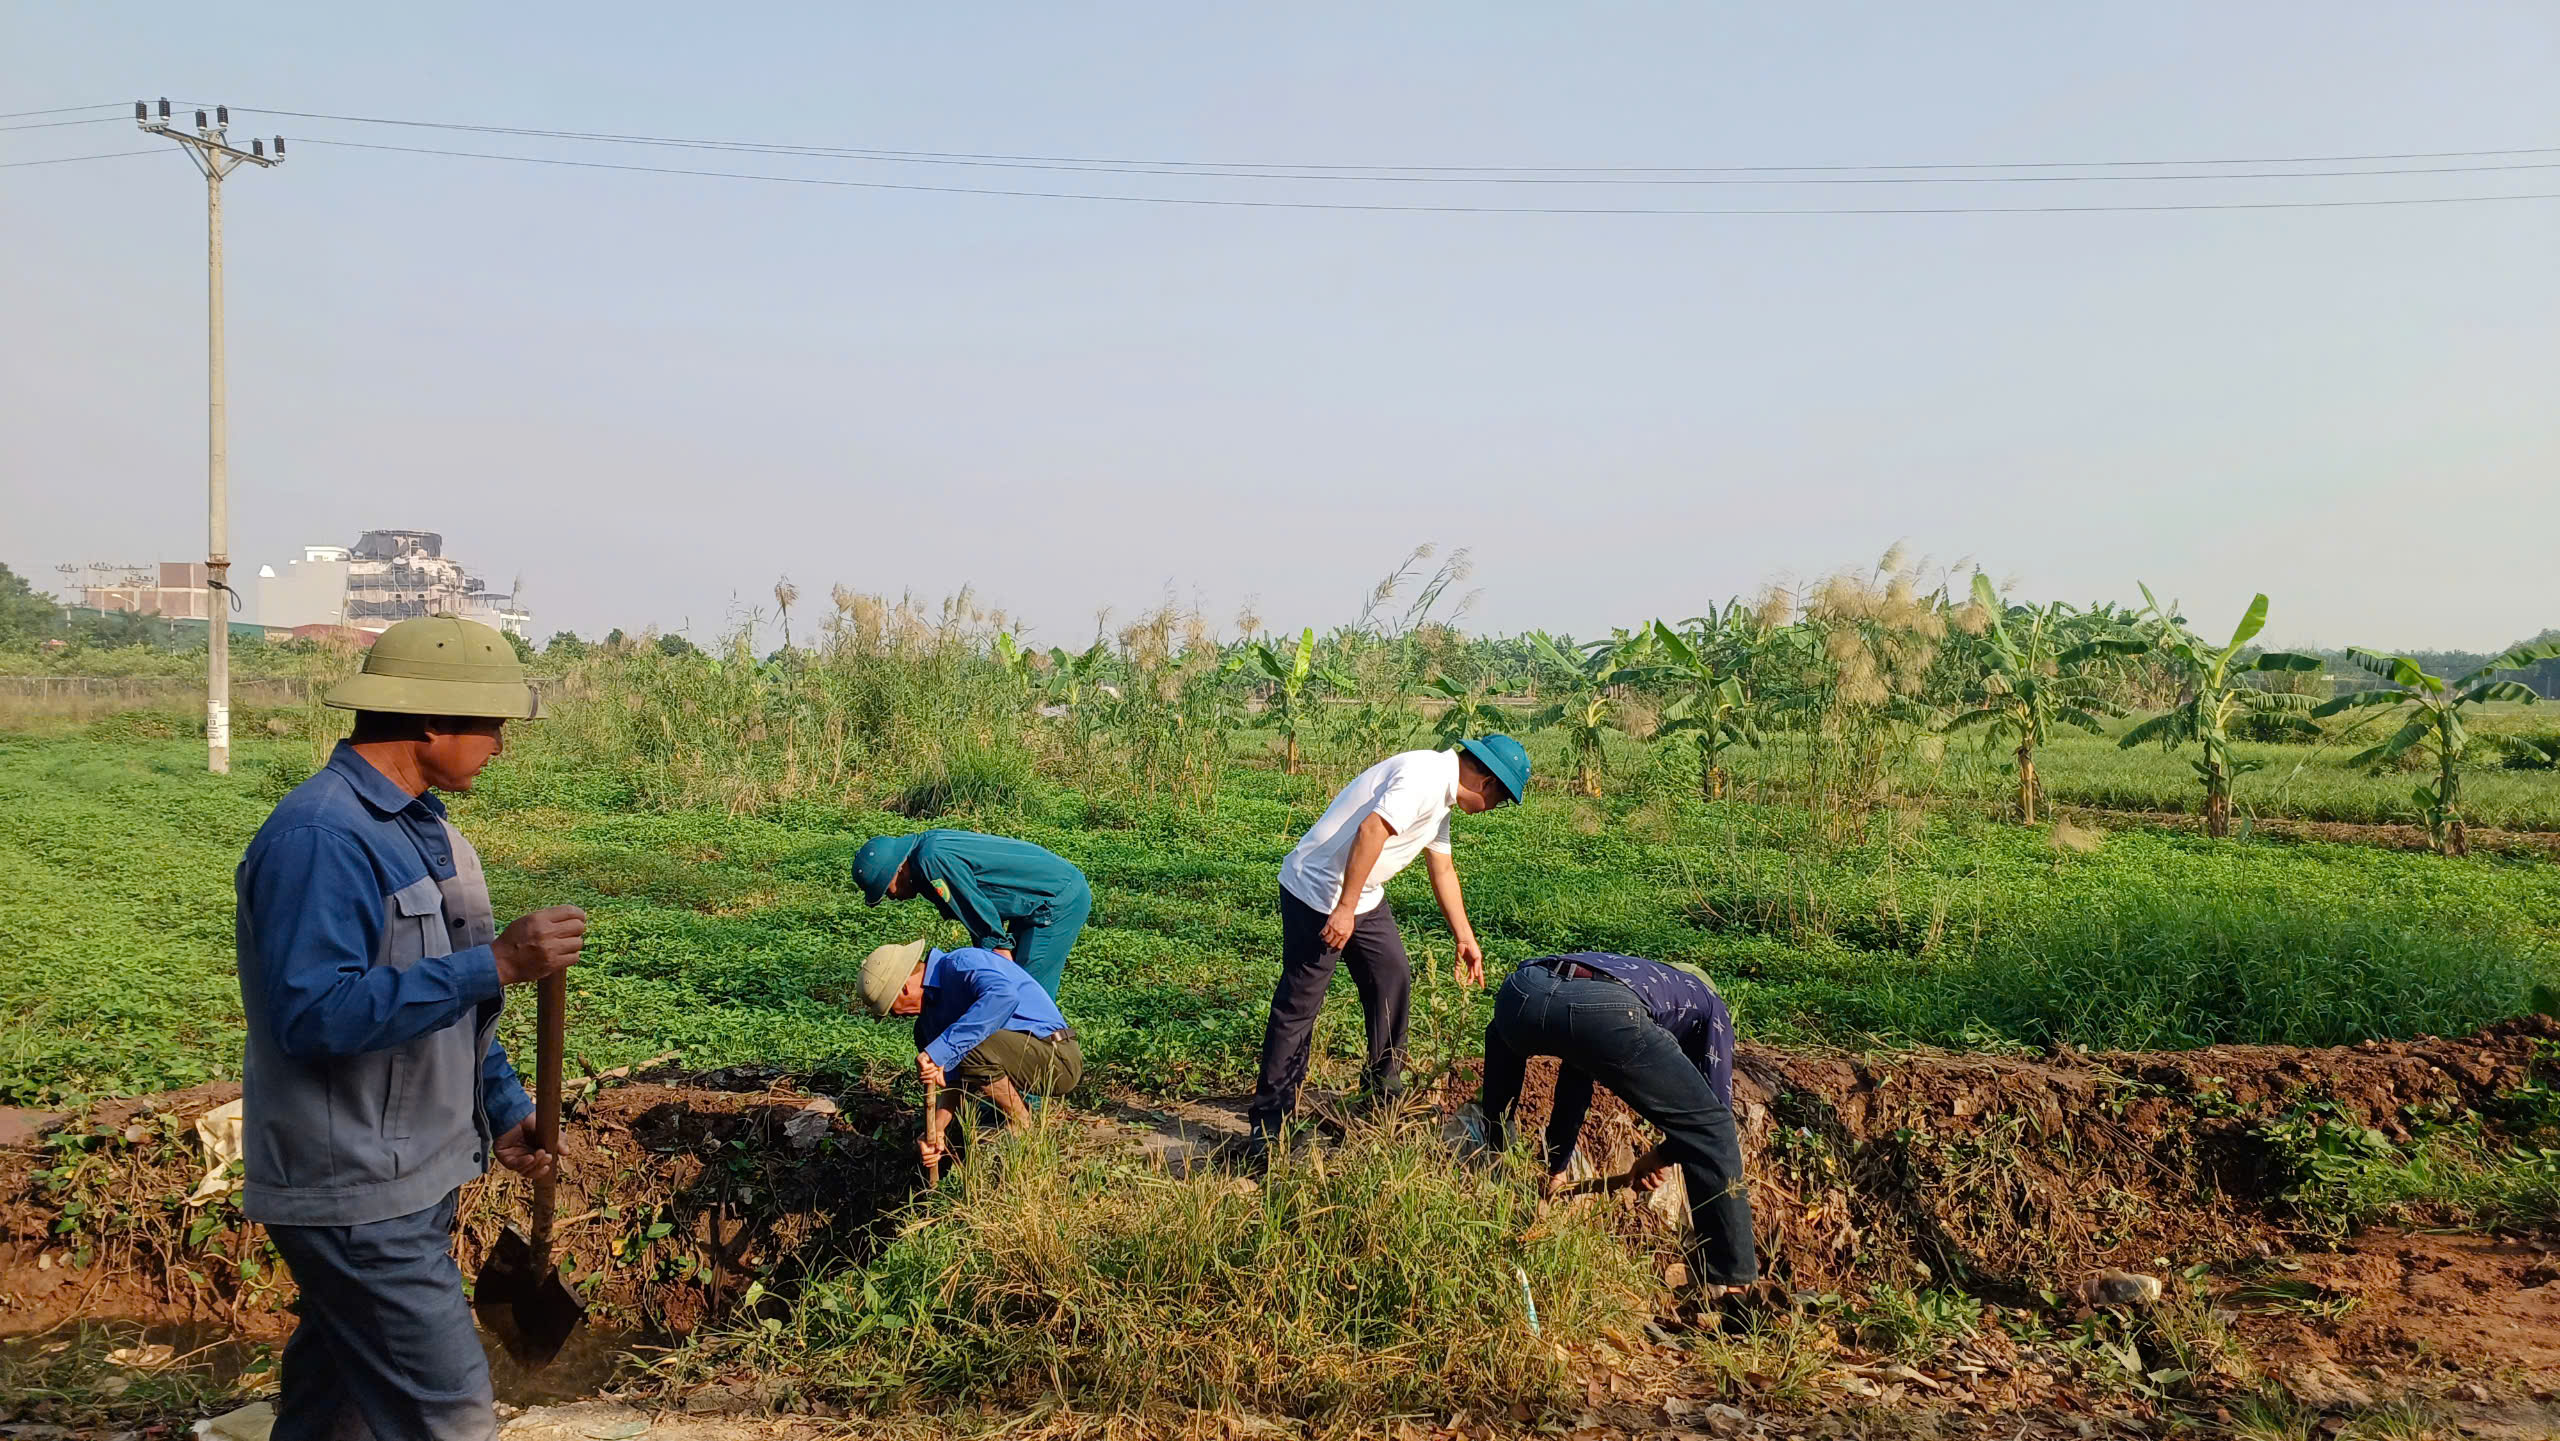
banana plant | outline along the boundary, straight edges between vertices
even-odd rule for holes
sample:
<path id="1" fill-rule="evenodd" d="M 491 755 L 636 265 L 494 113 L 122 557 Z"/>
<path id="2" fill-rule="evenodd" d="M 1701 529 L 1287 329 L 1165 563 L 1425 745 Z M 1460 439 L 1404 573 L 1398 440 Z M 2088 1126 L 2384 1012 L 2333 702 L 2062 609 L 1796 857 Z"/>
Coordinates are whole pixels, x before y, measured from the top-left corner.
<path id="1" fill-rule="evenodd" d="M 2267 714 L 2310 735 L 2318 729 L 2305 715 L 2313 703 L 2310 697 L 2269 691 L 2243 683 L 2239 677 L 2251 674 L 2319 672 L 2323 664 L 2318 657 L 2290 652 L 2264 652 L 2243 661 L 2239 653 L 2264 627 L 2269 605 L 2266 595 L 2256 594 L 2227 643 L 2217 648 L 2203 641 L 2144 588 L 2147 612 L 2157 618 L 2152 653 L 2170 666 L 2180 679 L 2181 699 L 2171 709 L 2132 728 L 2118 742 L 2125 749 L 2156 741 L 2168 750 L 2190 741 L 2201 747 L 2201 759 L 2189 762 L 2205 788 L 2204 821 L 2207 834 L 2218 838 L 2230 835 L 2232 786 L 2238 776 L 2259 768 L 2263 762 L 2235 760 L 2231 747 L 2231 723 L 2242 715 Z"/>
<path id="2" fill-rule="evenodd" d="M 1028 691 L 1036 691 L 1038 682 L 1034 663 L 1036 652 L 1020 645 L 1010 632 L 998 631 L 993 638 L 992 647 L 993 656 L 1002 672 L 1016 684 Z"/>
<path id="3" fill-rule="evenodd" d="M 1338 690 L 1348 688 L 1345 679 L 1331 669 L 1314 665 L 1316 635 L 1310 627 L 1303 629 L 1295 646 L 1285 656 L 1266 643 L 1256 642 L 1231 663 L 1239 668 L 1248 665 L 1272 685 L 1271 713 L 1284 741 L 1284 770 L 1292 775 L 1300 770 L 1303 738 L 1309 725 L 1314 698 L 1309 689 L 1311 680 Z"/>
<path id="4" fill-rule="evenodd" d="M 1052 665 L 1041 677 L 1045 705 L 1063 710 L 1079 743 L 1090 739 L 1103 718 L 1097 714 L 1098 708 L 1087 704 L 1089 693 L 1107 696 L 1109 688 L 1099 679 L 1110 658 L 1107 643 L 1099 639 L 1082 654 L 1070 654 L 1055 646 L 1048 653 Z"/>
<path id="5" fill-rule="evenodd" d="M 1688 733 L 1694 735 L 1699 753 L 1701 795 L 1709 801 L 1723 798 L 1729 782 L 1722 764 L 1724 752 L 1733 745 L 1746 744 L 1756 748 L 1762 743 L 1750 698 L 1739 676 L 1718 673 L 1707 651 L 1659 619 L 1653 623 L 1653 644 L 1662 661 L 1653 670 L 1673 691 L 1662 715 L 1661 734 Z"/>
<path id="6" fill-rule="evenodd" d="M 1434 735 L 1443 746 L 1454 746 L 1461 741 L 1504 729 L 1512 723 L 1511 714 L 1503 707 L 1491 701 L 1482 686 L 1472 687 L 1462 686 L 1448 676 L 1440 675 L 1426 683 L 1425 690 L 1448 702 L 1434 723 Z"/>
<path id="7" fill-rule="evenodd" d="M 1953 713 L 1940 726 L 1942 733 L 1982 726 L 1987 745 L 2011 749 L 2016 768 L 2018 813 L 2022 825 L 2036 824 L 2039 789 L 2034 756 L 2056 722 L 2103 734 L 2102 716 L 2122 713 L 2103 693 L 2091 664 L 2105 656 L 2138 654 L 2148 646 L 2139 636 L 2106 632 L 2073 641 L 2073 633 L 2085 629 L 2076 610 L 2059 602 L 2042 607 L 2004 606 L 1987 575 L 1974 574 L 1971 598 L 1988 619 L 1978 640 L 1980 672 Z"/>
<path id="8" fill-rule="evenodd" d="M 2411 793 L 2425 820 L 2432 846 L 2439 854 L 2468 855 L 2467 826 L 2461 808 L 2461 768 L 2471 737 L 2462 715 L 2469 706 L 2496 701 L 2536 704 L 2542 697 L 2522 683 L 2494 678 L 2501 672 L 2522 670 L 2560 655 L 2560 641 L 2517 646 L 2469 674 L 2452 681 L 2428 673 L 2409 657 L 2350 647 L 2348 660 L 2385 681 L 2387 686 L 2335 698 L 2312 711 L 2313 716 L 2329 716 L 2356 709 L 2409 707 L 2415 711 L 2392 736 L 2352 758 L 2352 764 L 2371 764 L 2395 760 L 2413 750 L 2434 756 L 2438 772 L 2432 785 L 2420 785 Z"/>
<path id="9" fill-rule="evenodd" d="M 2509 768 L 2528 770 L 2560 770 L 2560 738 L 2537 739 L 2523 735 L 2503 738 L 2502 747 L 2506 754 L 2505 763 Z"/>
<path id="10" fill-rule="evenodd" d="M 1573 774 L 1573 788 L 1581 795 L 1596 798 L 1601 794 L 1605 770 L 1605 733 L 1618 727 L 1620 701 L 1613 689 L 1623 678 L 1620 661 L 1627 645 L 1627 637 L 1591 643 L 1571 651 L 1543 632 L 1531 632 L 1527 638 L 1533 660 L 1553 682 L 1553 701 L 1530 719 L 1533 726 L 1563 730 Z"/>

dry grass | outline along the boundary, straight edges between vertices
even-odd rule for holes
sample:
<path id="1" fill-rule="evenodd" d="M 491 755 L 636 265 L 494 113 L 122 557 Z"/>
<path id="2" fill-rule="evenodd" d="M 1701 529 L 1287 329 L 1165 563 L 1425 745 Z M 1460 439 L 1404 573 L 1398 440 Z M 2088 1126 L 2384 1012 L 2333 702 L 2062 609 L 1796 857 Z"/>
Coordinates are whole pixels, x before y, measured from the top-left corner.
<path id="1" fill-rule="evenodd" d="M 960 1403 L 1134 1414 L 1212 1410 L 1311 1418 L 1563 1403 L 1575 1357 L 1556 1338 L 1582 1345 L 1637 1332 L 1660 1290 L 1649 1264 L 1606 1232 L 1601 1217 L 1541 1206 L 1532 1178 L 1509 1167 L 1453 1166 L 1445 1148 L 1425 1135 L 1365 1130 L 1337 1149 L 1280 1156 L 1260 1183 L 1233 1176 L 1174 1178 L 1086 1134 L 1047 1127 L 988 1148 L 925 1202 L 903 1232 L 869 1267 L 816 1283 L 785 1313 L 697 1343 L 670 1363 L 682 1380 L 753 1371 L 799 1400 L 889 1413 Z"/>

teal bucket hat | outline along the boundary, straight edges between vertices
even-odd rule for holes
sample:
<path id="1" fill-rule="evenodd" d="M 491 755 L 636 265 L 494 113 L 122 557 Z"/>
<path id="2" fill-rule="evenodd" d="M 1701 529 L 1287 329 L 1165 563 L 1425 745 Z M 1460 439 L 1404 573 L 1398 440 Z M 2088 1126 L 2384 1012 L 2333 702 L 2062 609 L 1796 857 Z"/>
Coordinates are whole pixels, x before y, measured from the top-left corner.
<path id="1" fill-rule="evenodd" d="M 864 893 L 868 904 L 874 906 L 881 902 L 888 887 L 917 846 L 919 837 L 911 836 L 876 837 L 864 843 L 858 850 L 852 864 L 853 877 Z"/>
<path id="2" fill-rule="evenodd" d="M 1461 748 L 1474 758 L 1502 784 L 1511 802 L 1516 803 L 1524 799 L 1531 774 L 1531 761 L 1521 743 L 1506 734 L 1497 733 L 1461 741 Z"/>

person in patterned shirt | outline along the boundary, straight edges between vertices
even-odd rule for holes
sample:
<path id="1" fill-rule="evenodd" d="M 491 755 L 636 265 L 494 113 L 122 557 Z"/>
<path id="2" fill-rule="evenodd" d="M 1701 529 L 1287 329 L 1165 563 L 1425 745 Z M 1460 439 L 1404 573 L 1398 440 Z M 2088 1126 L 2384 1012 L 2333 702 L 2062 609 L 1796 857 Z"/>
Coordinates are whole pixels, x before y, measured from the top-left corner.
<path id="1" fill-rule="evenodd" d="M 1489 1143 L 1499 1150 L 1531 1056 L 1555 1056 L 1561 1063 L 1542 1153 L 1551 1192 L 1561 1189 L 1596 1084 L 1604 1084 L 1663 1134 L 1662 1143 L 1635 1159 L 1628 1179 L 1647 1190 L 1659 1187 L 1672 1164 L 1682 1169 L 1691 1211 L 1696 1273 L 1707 1286 L 1739 1288 L 1758 1279 L 1751 1216 L 1731 1098 L 1734 1031 L 1727 1007 L 1701 973 L 1642 958 L 1587 952 L 1536 959 L 1520 966 L 1501 988 L 1487 1033 L 1481 1104 Z"/>

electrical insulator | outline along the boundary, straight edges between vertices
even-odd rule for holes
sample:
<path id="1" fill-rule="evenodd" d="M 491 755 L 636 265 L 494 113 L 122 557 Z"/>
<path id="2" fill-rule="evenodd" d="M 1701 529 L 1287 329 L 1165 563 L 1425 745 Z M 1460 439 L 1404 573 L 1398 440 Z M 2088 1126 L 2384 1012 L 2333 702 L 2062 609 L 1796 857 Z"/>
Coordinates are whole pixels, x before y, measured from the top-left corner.
<path id="1" fill-rule="evenodd" d="M 265 154 L 264 140 L 253 138 L 252 143 L 252 152 L 254 157 L 263 158 Z"/>
<path id="2" fill-rule="evenodd" d="M 216 111 L 217 124 L 226 128 L 228 124 L 228 117 L 227 106 L 217 105 Z"/>
<path id="3" fill-rule="evenodd" d="M 273 144 L 274 154 L 280 158 L 285 154 L 285 139 L 279 135 L 274 137 Z"/>
<path id="4" fill-rule="evenodd" d="M 138 122 L 147 123 L 149 116 L 149 110 L 146 102 L 138 101 L 135 104 L 135 117 Z"/>
<path id="5" fill-rule="evenodd" d="M 158 117 L 165 122 L 171 118 L 171 103 L 165 96 L 158 100 Z"/>
<path id="6" fill-rule="evenodd" d="M 200 109 L 195 112 L 195 126 L 199 131 L 208 130 L 207 113 Z"/>

